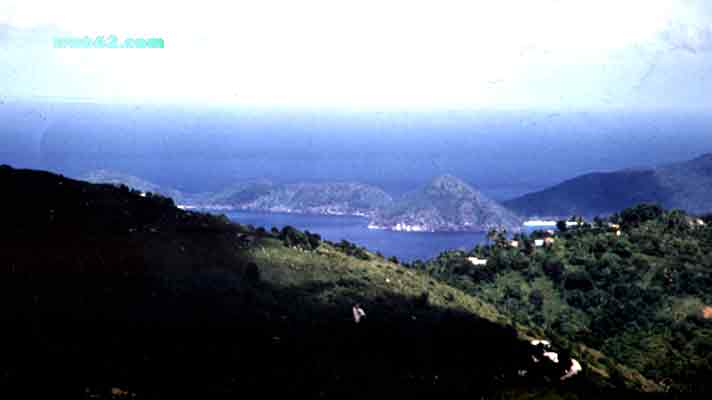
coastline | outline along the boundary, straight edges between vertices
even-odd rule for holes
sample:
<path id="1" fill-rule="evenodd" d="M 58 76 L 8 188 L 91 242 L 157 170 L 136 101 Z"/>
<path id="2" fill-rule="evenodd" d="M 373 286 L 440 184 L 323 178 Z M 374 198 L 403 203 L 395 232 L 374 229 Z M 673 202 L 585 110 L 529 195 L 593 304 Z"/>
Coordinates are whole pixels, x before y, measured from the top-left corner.
<path id="1" fill-rule="evenodd" d="M 336 217 L 355 217 L 369 219 L 373 216 L 363 212 L 347 212 L 335 210 L 314 210 L 292 209 L 284 207 L 275 207 L 266 209 L 250 207 L 238 207 L 220 204 L 208 204 L 204 205 L 196 204 L 179 204 L 175 207 L 188 211 L 204 211 L 213 212 L 217 211 L 232 212 L 249 212 L 267 214 L 281 214 L 290 215 Z M 493 227 L 474 228 L 471 226 L 452 226 L 445 229 L 435 229 L 419 224 L 410 225 L 410 224 L 399 223 L 393 226 L 376 224 L 369 220 L 367 227 L 370 230 L 376 230 L 397 232 L 418 233 L 481 233 L 486 232 Z M 514 228 L 508 228 L 513 233 L 538 228 L 546 229 L 556 226 L 556 221 L 550 220 L 526 220 L 521 226 Z"/>

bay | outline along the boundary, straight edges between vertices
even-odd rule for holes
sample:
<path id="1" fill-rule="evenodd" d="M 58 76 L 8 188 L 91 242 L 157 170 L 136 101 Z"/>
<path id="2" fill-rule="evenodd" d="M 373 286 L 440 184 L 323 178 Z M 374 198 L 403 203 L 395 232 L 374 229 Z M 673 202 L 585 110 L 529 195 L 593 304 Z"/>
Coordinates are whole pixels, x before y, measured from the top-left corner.
<path id="1" fill-rule="evenodd" d="M 484 244 L 487 240 L 485 232 L 403 232 L 368 229 L 368 219 L 355 216 L 338 216 L 308 215 L 288 213 L 276 213 L 241 211 L 229 211 L 224 214 L 233 221 L 245 225 L 250 224 L 256 227 L 263 227 L 268 230 L 273 227 L 280 229 L 289 225 L 301 230 L 308 230 L 313 233 L 318 233 L 324 239 L 334 242 L 346 240 L 367 248 L 369 251 L 379 252 L 388 257 L 394 256 L 401 260 L 410 262 L 417 259 L 424 260 L 432 258 L 444 251 L 454 249 L 469 250 L 478 244 Z"/>

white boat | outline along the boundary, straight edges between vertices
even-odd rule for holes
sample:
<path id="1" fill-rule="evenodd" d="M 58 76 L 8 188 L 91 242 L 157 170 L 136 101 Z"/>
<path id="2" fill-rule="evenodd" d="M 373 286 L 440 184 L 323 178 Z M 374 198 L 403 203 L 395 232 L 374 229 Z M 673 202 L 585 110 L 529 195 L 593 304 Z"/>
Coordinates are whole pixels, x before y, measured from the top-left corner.
<path id="1" fill-rule="evenodd" d="M 530 220 L 523 223 L 524 226 L 556 226 L 557 222 L 555 221 L 534 220 Z"/>

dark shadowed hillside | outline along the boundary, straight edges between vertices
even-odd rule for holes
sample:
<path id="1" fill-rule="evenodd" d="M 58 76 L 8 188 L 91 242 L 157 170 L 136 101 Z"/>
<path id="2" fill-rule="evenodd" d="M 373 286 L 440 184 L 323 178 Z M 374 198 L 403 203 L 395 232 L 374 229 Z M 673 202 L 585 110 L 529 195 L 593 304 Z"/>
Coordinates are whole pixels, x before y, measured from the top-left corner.
<path id="1" fill-rule="evenodd" d="M 168 197 L 144 195 L 128 188 L 86 183 L 39 171 L 18 170 L 3 166 L 1 172 L 3 228 L 0 232 L 0 316 L 3 328 L 0 333 L 0 390 L 4 398 L 60 397 L 161 399 L 187 395 L 196 398 L 233 398 L 245 393 L 316 397 L 357 397 L 368 395 L 510 394 L 516 396 L 544 394 L 553 398 L 584 396 L 613 386 L 602 372 L 586 368 L 581 374 L 563 382 L 558 379 L 569 360 L 532 364 L 532 354 L 542 358 L 540 350 L 523 341 L 530 333 L 515 330 L 493 307 L 420 273 L 400 267 L 348 242 L 337 244 L 322 241 L 318 235 L 289 228 L 269 232 L 230 223 L 224 218 L 179 210 Z M 351 305 L 358 301 L 368 313 L 365 321 L 356 325 L 351 316 Z"/>
<path id="2" fill-rule="evenodd" d="M 522 215 L 533 217 L 567 217 L 573 215 L 579 215 L 591 217 L 598 215 L 607 215 L 621 209 L 641 203 L 655 203 L 667 208 L 678 208 L 694 213 L 712 212 L 712 155 L 708 154 L 692 160 L 648 169 L 633 169 L 602 173 L 593 173 L 580 176 L 544 190 L 526 195 L 504 202 L 505 206 Z"/>

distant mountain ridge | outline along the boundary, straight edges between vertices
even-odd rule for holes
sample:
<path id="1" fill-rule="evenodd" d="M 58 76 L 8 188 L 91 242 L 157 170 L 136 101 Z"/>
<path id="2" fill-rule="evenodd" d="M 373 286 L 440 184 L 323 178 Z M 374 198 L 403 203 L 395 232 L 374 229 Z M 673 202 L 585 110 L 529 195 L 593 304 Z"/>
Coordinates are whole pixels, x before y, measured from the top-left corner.
<path id="1" fill-rule="evenodd" d="M 304 183 L 277 184 L 267 180 L 254 180 L 238 183 L 218 192 L 192 194 L 165 187 L 131 175 L 107 170 L 100 170 L 85 174 L 80 179 L 95 183 L 123 184 L 142 191 L 159 193 L 175 199 L 179 204 L 203 208 L 218 208 L 256 211 L 330 215 L 355 215 L 368 217 L 373 228 L 413 231 L 482 231 L 499 227 L 511 230 L 519 229 L 521 222 L 520 217 L 556 219 L 579 215 L 590 218 L 598 215 L 603 216 L 642 203 L 653 203 L 668 209 L 677 208 L 696 214 L 712 212 L 712 152 L 691 160 L 648 168 L 644 167 L 628 168 L 611 172 L 596 172 L 578 176 L 543 190 L 498 203 L 490 199 L 454 176 L 446 175 L 436 178 L 427 186 L 396 199 L 380 188 L 367 184 L 352 182 Z"/>
<path id="2" fill-rule="evenodd" d="M 416 191 L 409 193 L 390 207 L 383 209 L 371 221 L 369 226 L 373 228 L 408 231 L 484 231 L 494 228 L 502 228 L 512 231 L 519 230 L 522 222 L 519 217 L 496 202 L 490 199 L 463 181 L 451 175 L 443 175 L 433 179 L 428 185 Z"/>
<path id="3" fill-rule="evenodd" d="M 653 203 L 669 209 L 678 208 L 691 213 L 703 213 L 712 212 L 712 154 L 708 153 L 691 160 L 652 168 L 639 168 L 600 173 L 592 173 L 579 176 L 538 192 L 528 194 L 503 202 L 505 206 L 522 215 L 530 217 L 567 217 L 575 214 L 590 217 L 597 215 L 606 215 L 639 203 Z"/>

